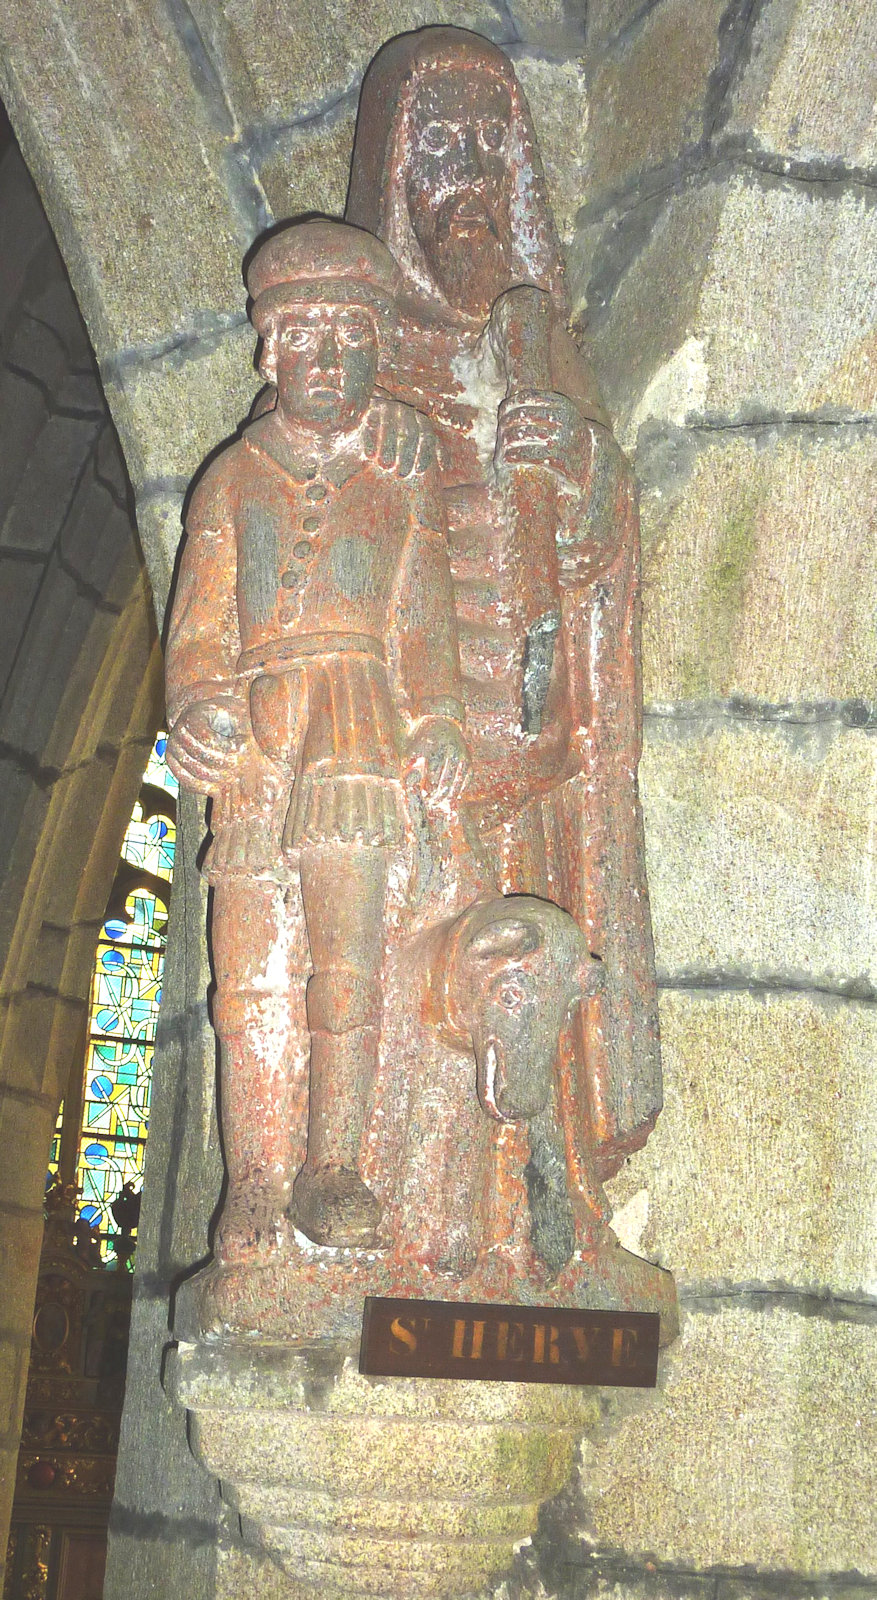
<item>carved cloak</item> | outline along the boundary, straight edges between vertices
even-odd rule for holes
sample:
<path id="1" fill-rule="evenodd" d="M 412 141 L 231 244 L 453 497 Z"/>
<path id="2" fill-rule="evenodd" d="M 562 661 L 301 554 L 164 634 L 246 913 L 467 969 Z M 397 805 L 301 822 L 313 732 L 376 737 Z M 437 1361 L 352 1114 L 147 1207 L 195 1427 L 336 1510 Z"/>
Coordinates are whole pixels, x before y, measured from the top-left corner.
<path id="1" fill-rule="evenodd" d="M 472 349 L 473 323 L 447 304 L 430 273 L 407 212 L 406 173 L 411 147 L 409 122 L 414 95 L 425 75 L 453 69 L 500 78 L 512 102 L 507 164 L 511 176 L 512 283 L 530 283 L 550 293 L 560 326 L 550 352 L 553 388 L 569 397 L 592 427 L 594 451 L 578 514 L 582 543 L 600 545 L 612 533 L 615 553 L 593 580 L 564 587 L 563 620 L 575 728 L 564 778 L 541 801 L 542 867 L 533 880 L 513 887 L 546 894 L 575 915 L 605 970 L 602 989 L 580 1008 L 560 1069 L 577 1106 L 577 1128 L 564 1125 L 569 1172 L 590 1166 L 597 1177 L 611 1176 L 627 1153 L 644 1143 L 662 1105 L 654 964 L 636 776 L 641 744 L 641 695 L 639 677 L 639 531 L 635 489 L 629 467 L 616 447 L 589 367 L 564 331 L 568 313 L 560 248 L 549 206 L 529 110 L 509 60 L 496 46 L 459 28 L 433 27 L 392 40 L 376 57 L 363 82 L 346 219 L 385 240 L 401 268 L 415 308 L 406 310 L 407 329 L 421 327 L 422 343 L 402 348 L 399 366 L 381 377 L 388 388 L 429 414 L 437 430 L 446 496 L 457 492 L 466 475 L 454 453 L 454 432 L 462 426 L 449 395 L 455 384 L 441 348 Z"/>

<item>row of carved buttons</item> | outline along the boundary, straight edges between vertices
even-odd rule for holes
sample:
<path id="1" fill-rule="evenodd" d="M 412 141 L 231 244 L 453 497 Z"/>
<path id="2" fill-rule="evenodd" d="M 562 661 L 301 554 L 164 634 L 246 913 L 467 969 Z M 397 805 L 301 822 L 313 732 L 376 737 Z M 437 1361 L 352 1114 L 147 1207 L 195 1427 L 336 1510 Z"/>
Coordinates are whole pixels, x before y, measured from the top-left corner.
<path id="1" fill-rule="evenodd" d="M 313 542 L 310 538 L 297 540 L 293 547 L 292 552 L 297 561 L 304 562 L 310 557 L 313 551 Z M 281 585 L 288 588 L 296 586 L 300 580 L 301 572 L 294 569 L 288 569 L 281 574 Z M 302 527 L 304 532 L 309 534 L 316 533 L 321 525 L 322 518 L 317 515 L 310 515 L 303 518 Z M 308 491 L 310 496 L 310 490 L 323 487 L 319 485 L 311 485 Z M 322 489 L 323 495 L 326 489 Z"/>

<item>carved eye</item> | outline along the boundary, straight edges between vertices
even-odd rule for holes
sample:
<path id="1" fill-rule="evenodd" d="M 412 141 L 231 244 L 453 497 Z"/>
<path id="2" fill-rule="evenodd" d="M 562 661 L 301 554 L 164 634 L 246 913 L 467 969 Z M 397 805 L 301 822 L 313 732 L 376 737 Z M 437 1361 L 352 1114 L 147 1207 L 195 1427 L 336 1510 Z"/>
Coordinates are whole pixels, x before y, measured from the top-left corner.
<path id="1" fill-rule="evenodd" d="M 519 975 L 507 977 L 498 990 L 498 998 L 501 1005 L 505 1010 L 511 1013 L 519 1011 L 527 1002 L 530 997 L 528 985 L 522 981 Z"/>
<path id="2" fill-rule="evenodd" d="M 431 154 L 443 154 L 448 150 L 450 142 L 448 130 L 443 123 L 433 121 L 424 128 L 421 138 L 422 145 Z"/>
<path id="3" fill-rule="evenodd" d="M 285 328 L 282 334 L 281 341 L 285 347 L 297 350 L 303 350 L 307 348 L 311 337 L 311 329 L 304 325 L 290 325 Z"/>
<path id="4" fill-rule="evenodd" d="M 492 152 L 500 151 L 505 143 L 507 131 L 505 124 L 495 120 L 481 123 L 478 129 L 479 141 L 485 149 Z"/>
<path id="5" fill-rule="evenodd" d="M 338 335 L 340 340 L 347 345 L 359 348 L 368 344 L 372 336 L 372 329 L 369 321 L 358 320 L 343 321 L 338 324 Z"/>

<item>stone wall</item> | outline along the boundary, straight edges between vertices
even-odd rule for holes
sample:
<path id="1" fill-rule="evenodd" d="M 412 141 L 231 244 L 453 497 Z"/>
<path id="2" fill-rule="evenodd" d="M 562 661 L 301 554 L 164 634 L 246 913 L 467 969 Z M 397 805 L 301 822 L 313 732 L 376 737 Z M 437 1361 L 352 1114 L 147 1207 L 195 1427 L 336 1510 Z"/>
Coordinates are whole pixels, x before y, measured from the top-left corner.
<path id="1" fill-rule="evenodd" d="M 735 6 L 665 2 L 651 7 L 593 6 L 587 185 L 571 254 L 578 304 L 621 438 L 634 454 L 643 489 L 645 746 L 641 777 L 660 986 L 666 1105 L 654 1137 L 611 1186 L 621 1232 L 676 1273 L 687 1317 L 655 1409 L 630 1417 L 584 1462 L 575 1503 L 540 1555 L 545 1583 L 577 1594 L 755 1600 L 767 1595 L 877 1594 L 877 1520 L 872 1483 L 877 1444 L 877 1113 L 874 944 L 875 690 L 875 394 L 873 287 L 877 242 L 874 180 L 875 6 L 781 0 Z"/>
<path id="2" fill-rule="evenodd" d="M 0 971 L 0 1550 L 4 1551 L 14 1484 L 43 1222 L 42 1196 L 58 1105 L 71 1076 L 83 1072 L 84 1034 L 95 946 L 127 824 L 159 717 L 162 695 L 160 651 L 135 531 L 124 465 L 103 398 L 87 336 L 39 198 L 17 149 L 9 147 L 0 161 L 0 209 L 4 218 L 0 265 Z"/>
<path id="3" fill-rule="evenodd" d="M 256 386 L 240 271 L 241 257 L 272 220 L 310 209 L 341 211 L 360 75 L 386 36 L 431 21 L 462 22 L 507 45 L 533 103 L 577 302 L 620 436 L 634 455 L 644 487 L 646 749 L 641 774 L 662 997 L 667 1109 L 650 1144 L 615 1180 L 613 1195 L 622 1238 L 675 1270 L 686 1318 L 653 1407 L 609 1406 L 609 1430 L 519 1563 L 513 1587 L 626 1600 L 816 1600 L 877 1594 L 877 1533 L 872 1485 L 875 1413 L 874 978 L 874 517 L 874 0 L 590 0 L 534 0 L 282 5 L 273 0 L 7 0 L 2 88 L 84 311 L 137 495 L 139 526 L 160 612 L 173 568 L 185 485 L 202 458 L 243 417 Z M 204 997 L 203 897 L 191 857 L 199 823 L 190 816 L 177 885 L 140 1254 L 129 1397 L 107 1595 L 279 1596 L 277 1575 L 247 1563 L 235 1523 L 188 1455 L 182 1422 L 159 1387 L 170 1281 L 202 1254 L 220 1180 Z"/>

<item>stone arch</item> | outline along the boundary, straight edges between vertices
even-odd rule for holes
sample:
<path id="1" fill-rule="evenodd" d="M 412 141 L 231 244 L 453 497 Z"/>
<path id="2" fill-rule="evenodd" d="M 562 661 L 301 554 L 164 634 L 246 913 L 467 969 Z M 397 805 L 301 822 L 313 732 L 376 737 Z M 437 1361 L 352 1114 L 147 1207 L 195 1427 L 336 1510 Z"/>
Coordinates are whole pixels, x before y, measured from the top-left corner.
<path id="1" fill-rule="evenodd" d="M 30 1346 L 30 1326 L 43 1227 L 42 1194 L 54 1120 L 72 1072 L 80 1071 L 93 953 L 124 833 L 162 703 L 160 651 L 119 446 L 104 402 L 89 342 L 45 214 L 20 155 L 10 142 L 0 163 L 0 205 L 6 218 L 0 275 L 0 427 L 3 443 L 0 477 L 0 789 L 4 833 L 0 845 L 0 1275 L 4 1284 L 2 1325 L 3 1487 L 0 1516 L 5 1544 Z"/>
<path id="2" fill-rule="evenodd" d="M 255 386 L 238 266 L 246 248 L 275 215 L 341 207 L 359 75 L 385 36 L 433 20 L 460 22 L 510 45 L 556 161 L 552 172 L 578 303 L 587 314 L 599 373 L 644 481 L 647 740 L 642 776 L 663 1008 L 669 1106 L 651 1143 L 616 1180 L 619 1227 L 677 1271 L 690 1314 L 669 1368 L 670 1401 L 593 1452 L 584 1477 L 590 1510 L 566 1506 L 537 1556 L 547 1587 L 631 1596 L 768 1592 L 784 1575 L 810 1600 L 819 1574 L 877 1571 L 863 1418 L 872 1417 L 874 1239 L 858 1197 L 873 1185 L 874 919 L 874 491 L 873 224 L 873 5 L 822 0 L 591 0 L 587 8 L 527 0 L 325 8 L 153 0 L 107 8 L 76 0 L 9 0 L 2 88 L 72 274 L 125 451 L 154 592 L 162 605 L 177 546 L 181 498 L 202 457 L 246 410 Z M 198 1256 L 217 1172 L 206 1089 L 205 976 L 196 959 L 203 908 L 184 840 L 174 978 L 177 1003 L 164 1020 L 163 1158 L 172 1174 L 141 1237 L 147 1282 L 139 1309 L 111 1592 L 259 1593 L 230 1516 L 217 1580 L 218 1497 L 196 1473 L 157 1376 L 171 1269 Z M 605 1556 L 582 1569 L 577 1529 Z M 834 1471 L 831 1442 L 843 1436 L 844 1472 Z M 196 1199 L 174 1207 L 182 1173 Z M 172 1123 L 187 1100 L 184 1135 Z"/>

